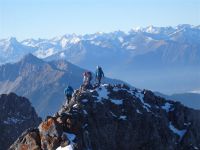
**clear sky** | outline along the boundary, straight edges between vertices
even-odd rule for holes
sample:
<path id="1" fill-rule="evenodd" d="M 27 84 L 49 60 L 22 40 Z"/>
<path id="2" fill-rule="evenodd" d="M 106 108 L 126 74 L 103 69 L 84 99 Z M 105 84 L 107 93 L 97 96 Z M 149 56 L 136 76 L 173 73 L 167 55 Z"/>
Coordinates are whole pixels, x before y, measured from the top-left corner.
<path id="1" fill-rule="evenodd" d="M 142 26 L 143 27 L 150 25 L 159 26 L 175 26 L 179 24 L 185 24 L 200 25 L 200 0 L 0 0 L 0 38 L 4 38 L 13 36 L 21 40 L 27 38 L 50 38 L 56 36 L 63 35 L 67 33 L 72 33 L 81 34 L 99 32 L 108 32 L 116 30 L 122 30 L 127 31 L 134 27 Z"/>

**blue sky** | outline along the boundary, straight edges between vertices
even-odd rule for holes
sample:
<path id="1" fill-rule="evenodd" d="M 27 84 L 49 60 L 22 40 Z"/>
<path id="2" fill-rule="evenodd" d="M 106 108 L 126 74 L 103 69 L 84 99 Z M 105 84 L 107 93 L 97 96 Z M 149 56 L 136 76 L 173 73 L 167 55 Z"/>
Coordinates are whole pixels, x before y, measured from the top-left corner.
<path id="1" fill-rule="evenodd" d="M 22 40 L 26 38 L 49 38 L 69 33 L 81 34 L 99 32 L 108 32 L 116 30 L 120 30 L 127 31 L 134 27 L 142 26 L 144 27 L 149 25 L 160 26 L 175 26 L 179 24 L 185 24 L 200 25 L 200 0 L 0 0 L 0 38 L 4 38 L 12 36 Z"/>

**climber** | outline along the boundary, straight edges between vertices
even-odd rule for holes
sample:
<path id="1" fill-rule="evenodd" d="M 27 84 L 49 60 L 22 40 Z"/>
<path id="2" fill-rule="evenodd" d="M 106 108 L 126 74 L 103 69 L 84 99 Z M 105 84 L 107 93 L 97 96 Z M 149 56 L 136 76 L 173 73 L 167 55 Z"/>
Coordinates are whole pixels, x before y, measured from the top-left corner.
<path id="1" fill-rule="evenodd" d="M 90 83 L 92 79 L 92 73 L 88 71 L 87 71 L 83 73 L 83 85 L 80 86 L 84 89 L 93 89 L 93 87 L 91 83 Z"/>
<path id="2" fill-rule="evenodd" d="M 101 84 L 101 80 L 103 76 L 104 78 L 104 74 L 102 68 L 99 66 L 97 66 L 95 76 L 96 81 L 97 79 L 97 85 L 99 86 Z"/>
<path id="3" fill-rule="evenodd" d="M 74 91 L 72 87 L 70 86 L 68 86 L 68 87 L 64 89 L 64 93 L 66 97 L 67 101 L 68 105 L 72 97 L 72 95 Z"/>
<path id="4" fill-rule="evenodd" d="M 88 71 L 87 71 L 83 73 L 83 84 L 85 85 L 89 85 L 91 80 L 92 80 L 92 73 Z"/>

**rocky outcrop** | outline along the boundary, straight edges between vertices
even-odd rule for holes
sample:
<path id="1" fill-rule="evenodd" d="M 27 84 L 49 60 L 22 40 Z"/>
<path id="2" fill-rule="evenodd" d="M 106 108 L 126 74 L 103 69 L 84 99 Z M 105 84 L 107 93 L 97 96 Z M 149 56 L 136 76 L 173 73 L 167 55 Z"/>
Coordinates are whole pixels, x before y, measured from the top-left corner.
<path id="1" fill-rule="evenodd" d="M 200 111 L 190 109 L 177 102 L 170 101 L 154 95 L 151 91 L 132 88 L 125 85 L 101 85 L 101 87 L 94 89 L 87 89 L 81 88 L 76 90 L 69 104 L 65 104 L 53 117 L 48 117 L 40 124 L 38 129 L 32 130 L 27 132 L 18 139 L 10 148 L 13 150 L 22 145 L 28 150 L 34 149 L 30 146 L 38 146 L 38 149 L 47 150 L 59 150 L 66 149 L 87 150 L 91 149 L 98 150 L 106 150 L 110 149 L 115 150 L 128 150 L 132 149 L 137 150 L 188 150 L 200 149 Z M 36 136 L 29 136 L 34 134 Z"/>
<path id="2" fill-rule="evenodd" d="M 32 107 L 30 102 L 26 98 L 17 96 L 17 95 L 13 93 L 7 94 L 9 95 L 4 94 L 0 95 L 0 143 L 0 150 L 4 150 L 8 149 L 11 144 L 21 135 L 23 131 L 31 127 L 35 127 L 38 126 L 42 119 L 38 117 L 36 113 L 34 108 Z M 35 139 L 35 136 L 32 138 Z"/>

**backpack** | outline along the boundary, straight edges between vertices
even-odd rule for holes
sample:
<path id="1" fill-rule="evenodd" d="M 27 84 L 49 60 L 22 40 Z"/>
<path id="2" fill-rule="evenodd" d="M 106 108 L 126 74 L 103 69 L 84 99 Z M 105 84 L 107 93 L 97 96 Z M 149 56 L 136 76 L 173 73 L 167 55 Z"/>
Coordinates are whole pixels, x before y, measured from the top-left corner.
<path id="1" fill-rule="evenodd" d="M 91 80 L 92 78 L 92 73 L 89 71 L 87 71 L 83 73 L 83 76 L 86 77 Z"/>
<path id="2" fill-rule="evenodd" d="M 74 90 L 73 89 L 71 86 L 67 86 L 69 87 L 65 88 L 64 92 L 66 96 L 67 95 L 72 95 Z"/>

